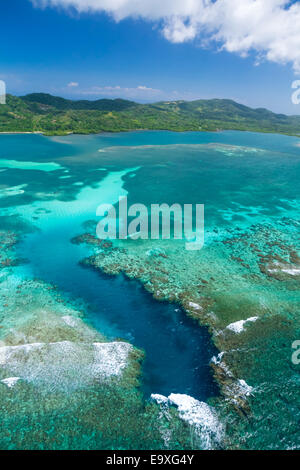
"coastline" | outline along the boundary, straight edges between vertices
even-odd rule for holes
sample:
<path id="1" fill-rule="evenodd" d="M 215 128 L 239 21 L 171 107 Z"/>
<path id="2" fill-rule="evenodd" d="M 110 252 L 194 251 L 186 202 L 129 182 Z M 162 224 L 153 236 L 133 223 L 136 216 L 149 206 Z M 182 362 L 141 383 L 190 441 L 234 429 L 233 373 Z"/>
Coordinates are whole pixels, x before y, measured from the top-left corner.
<path id="1" fill-rule="evenodd" d="M 43 131 L 1 131 L 0 134 L 43 134 Z"/>
<path id="2" fill-rule="evenodd" d="M 132 128 L 134 129 L 118 130 L 111 130 L 109 131 L 105 130 L 94 132 L 75 132 L 71 131 L 64 133 L 48 133 L 44 131 L 0 131 L 0 135 L 41 135 L 47 137 L 63 137 L 72 135 L 85 136 L 93 135 L 112 134 L 124 134 L 134 132 L 147 132 L 145 131 L 154 132 L 172 132 L 180 134 L 189 133 L 214 133 L 233 132 L 237 132 L 259 134 L 276 135 L 280 135 L 290 137 L 295 137 L 300 139 L 300 133 L 298 134 L 280 132 L 275 130 L 266 131 L 262 130 L 258 130 L 236 129 L 236 128 L 208 130 L 194 129 L 187 130 L 162 129 L 140 129 Z"/>

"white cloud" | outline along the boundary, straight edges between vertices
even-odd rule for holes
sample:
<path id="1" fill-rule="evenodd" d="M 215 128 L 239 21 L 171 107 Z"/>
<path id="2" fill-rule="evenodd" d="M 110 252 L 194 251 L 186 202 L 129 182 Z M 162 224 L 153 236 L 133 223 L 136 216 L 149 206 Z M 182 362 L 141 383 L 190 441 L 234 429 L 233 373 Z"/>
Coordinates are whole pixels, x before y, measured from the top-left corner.
<path id="1" fill-rule="evenodd" d="M 135 87 L 123 87 L 116 85 L 118 86 L 95 86 L 88 89 L 83 89 L 76 92 L 77 96 L 78 95 L 98 97 L 106 96 L 114 98 L 115 97 L 121 97 L 129 99 L 148 100 L 154 100 L 159 99 L 163 96 L 163 92 L 161 90 L 152 88 L 142 85 Z"/>
<path id="2" fill-rule="evenodd" d="M 71 82 L 66 86 L 71 87 L 78 87 L 79 85 L 79 83 L 77 82 Z"/>
<path id="3" fill-rule="evenodd" d="M 219 48 L 245 56 L 251 51 L 256 51 L 258 62 L 264 59 L 281 64 L 292 63 L 295 70 L 300 73 L 300 2 L 287 0 L 124 0 L 31 0 L 35 6 L 44 7 L 48 6 L 74 8 L 79 12 L 105 12 L 118 21 L 128 17 L 141 18 L 154 22 L 159 22 L 162 32 L 166 39 L 174 43 L 179 43 L 196 39 L 200 39 L 202 44 L 214 43 Z"/>

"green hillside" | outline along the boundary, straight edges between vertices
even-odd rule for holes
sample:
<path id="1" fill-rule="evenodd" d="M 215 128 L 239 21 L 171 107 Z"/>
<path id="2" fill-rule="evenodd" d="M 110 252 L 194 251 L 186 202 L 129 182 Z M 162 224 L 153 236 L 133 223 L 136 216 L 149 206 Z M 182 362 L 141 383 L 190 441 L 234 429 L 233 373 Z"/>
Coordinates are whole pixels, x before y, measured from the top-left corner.
<path id="1" fill-rule="evenodd" d="M 69 133 L 98 133 L 103 131 L 112 132 L 143 129 L 160 130 L 185 131 L 243 130 L 262 132 L 272 132 L 296 135 L 300 135 L 300 116 L 288 116 L 273 113 L 265 109 L 253 109 L 229 100 L 214 99 L 209 100 L 162 102 L 151 104 L 141 104 L 121 99 L 102 99 L 94 101 L 83 100 L 75 101 L 42 93 L 34 93 L 23 97 L 7 96 L 7 105 L 0 105 L 0 132 L 42 132 L 48 135 L 61 135 Z"/>

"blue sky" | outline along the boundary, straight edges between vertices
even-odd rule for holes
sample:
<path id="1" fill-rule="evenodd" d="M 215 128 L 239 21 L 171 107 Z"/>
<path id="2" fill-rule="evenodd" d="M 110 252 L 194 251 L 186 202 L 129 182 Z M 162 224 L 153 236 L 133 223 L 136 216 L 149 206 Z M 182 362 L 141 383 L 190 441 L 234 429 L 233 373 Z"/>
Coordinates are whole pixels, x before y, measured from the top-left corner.
<path id="1" fill-rule="evenodd" d="M 231 45 L 220 50 L 219 44 L 200 41 L 197 32 L 184 31 L 184 39 L 178 29 L 163 25 L 160 17 L 153 19 L 153 14 L 148 12 L 137 15 L 125 11 L 121 19 L 116 17 L 118 9 L 112 14 L 101 7 L 98 11 L 80 12 L 63 8 L 65 2 L 79 2 L 82 0 L 44 0 L 44 2 L 61 4 L 59 8 L 52 5 L 41 9 L 43 0 L 11 0 L 1 4 L 0 53 L 0 78 L 5 80 L 8 92 L 17 95 L 41 91 L 77 99 L 95 99 L 103 97 L 122 97 L 144 102 L 151 102 L 170 99 L 229 98 L 253 107 L 266 107 L 277 112 L 300 115 L 300 105 L 293 105 L 291 101 L 291 83 L 300 77 L 295 69 L 295 57 L 288 57 L 286 61 L 277 56 L 270 60 L 262 55 L 262 50 L 249 50 L 246 58 L 243 50 L 230 52 Z M 261 61 L 257 65 L 258 55 Z"/>

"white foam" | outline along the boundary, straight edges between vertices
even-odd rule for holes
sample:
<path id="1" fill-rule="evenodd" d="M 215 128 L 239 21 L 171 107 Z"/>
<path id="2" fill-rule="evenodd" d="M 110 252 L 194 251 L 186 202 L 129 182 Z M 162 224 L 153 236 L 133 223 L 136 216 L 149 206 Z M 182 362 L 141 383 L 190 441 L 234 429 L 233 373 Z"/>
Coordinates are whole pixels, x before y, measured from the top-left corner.
<path id="1" fill-rule="evenodd" d="M 153 400 L 160 405 L 164 404 L 167 405 L 169 404 L 169 399 L 163 395 L 159 394 L 151 394 L 151 399 Z"/>
<path id="2" fill-rule="evenodd" d="M 293 276 L 297 276 L 300 275 L 300 268 L 297 266 L 291 266 L 282 264 L 278 262 L 274 262 L 274 265 L 279 266 L 275 269 L 268 269 L 268 272 L 271 273 L 275 273 L 282 272 Z"/>
<path id="3" fill-rule="evenodd" d="M 13 388 L 20 379 L 20 377 L 11 377 L 7 378 L 0 381 L 4 384 L 9 388 Z"/>
<path id="4" fill-rule="evenodd" d="M 220 364 L 225 353 L 224 352 L 220 352 L 217 356 L 213 356 L 211 360 L 211 362 L 217 365 L 218 364 Z"/>
<path id="5" fill-rule="evenodd" d="M 252 394 L 253 388 L 247 384 L 245 380 L 241 379 L 239 379 L 238 382 L 240 389 L 241 395 L 246 396 L 248 396 Z"/>
<path id="6" fill-rule="evenodd" d="M 123 369 L 127 366 L 128 362 L 128 355 L 133 349 L 132 345 L 128 343 L 122 342 L 112 342 L 108 343 L 94 343 L 94 358 L 93 371 L 95 376 L 100 377 L 105 376 L 120 375 Z"/>
<path id="7" fill-rule="evenodd" d="M 191 302 L 189 302 L 189 306 L 197 310 L 202 310 L 202 308 L 199 304 Z"/>
<path id="8" fill-rule="evenodd" d="M 298 268 L 293 268 L 289 269 L 282 269 L 282 272 L 295 276 L 298 275 L 300 275 L 300 269 Z"/>
<path id="9" fill-rule="evenodd" d="M 214 448 L 216 443 L 218 443 L 222 440 L 224 433 L 223 427 L 218 418 L 216 411 L 205 402 L 201 402 L 188 395 L 182 394 L 176 394 L 172 393 L 167 397 L 157 394 L 152 394 L 151 397 L 154 400 L 160 405 L 164 406 L 168 405 L 178 407 L 179 417 L 194 427 L 196 433 L 201 440 L 201 445 L 206 449 L 210 449 Z"/>
<path id="10" fill-rule="evenodd" d="M 46 387 L 49 390 L 66 390 L 82 388 L 89 386 L 99 381 L 104 381 L 113 376 L 121 376 L 122 372 L 129 362 L 129 354 L 133 347 L 128 343 L 123 342 L 101 343 L 77 343 L 69 341 L 63 341 L 52 343 L 36 343 L 13 346 L 4 346 L 0 347 L 0 365 L 2 369 L 12 375 L 20 377 L 23 380 L 38 386 Z"/>
<path id="11" fill-rule="evenodd" d="M 251 317 L 245 320 L 241 320 L 230 324 L 225 328 L 237 333 L 241 333 L 243 330 L 244 332 L 245 325 L 249 322 L 253 322 L 257 321 L 259 317 Z"/>
<path id="12" fill-rule="evenodd" d="M 40 349 L 42 346 L 43 348 L 43 343 L 30 343 L 32 344 L 27 344 L 15 346 L 2 346 L 0 349 L 0 365 L 4 365 L 8 363 L 9 363 L 10 359 L 16 355 L 14 354 L 22 354 L 27 355 L 29 352 Z"/>

